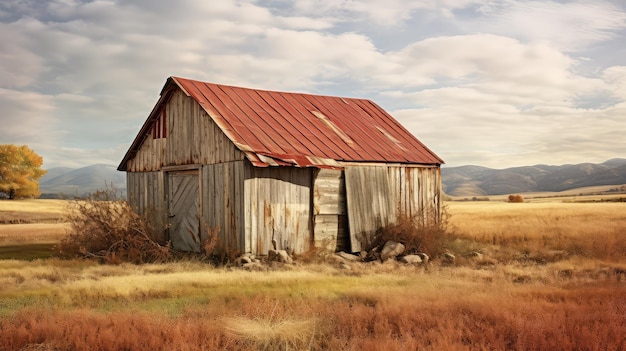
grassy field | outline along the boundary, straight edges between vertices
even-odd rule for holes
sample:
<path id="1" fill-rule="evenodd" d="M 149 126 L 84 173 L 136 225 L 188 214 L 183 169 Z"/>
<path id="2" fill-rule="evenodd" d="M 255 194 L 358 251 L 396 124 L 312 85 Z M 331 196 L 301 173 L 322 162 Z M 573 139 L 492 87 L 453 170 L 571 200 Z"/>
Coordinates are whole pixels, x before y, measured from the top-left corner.
<path id="1" fill-rule="evenodd" d="M 64 221 L 64 215 L 68 202 L 64 200 L 26 199 L 22 200 L 0 200 L 0 259 L 8 259 L 17 258 L 26 259 L 47 258 L 55 255 L 55 247 L 66 234 L 69 227 Z"/>
<path id="2" fill-rule="evenodd" d="M 435 257 L 428 265 L 412 266 L 393 262 L 349 263 L 349 268 L 322 257 L 293 265 L 270 267 L 269 271 L 251 272 L 235 268 L 217 268 L 191 260 L 162 264 L 132 265 L 101 265 L 91 261 L 52 258 L 28 260 L 0 259 L 0 350 L 217 350 L 622 350 L 626 348 L 626 246 L 626 203 L 559 203 L 447 202 L 449 236 L 445 241 L 446 248 L 458 258 L 450 265 Z M 61 239 L 63 234 L 54 227 L 47 233 L 8 231 L 3 241 L 17 247 Z"/>

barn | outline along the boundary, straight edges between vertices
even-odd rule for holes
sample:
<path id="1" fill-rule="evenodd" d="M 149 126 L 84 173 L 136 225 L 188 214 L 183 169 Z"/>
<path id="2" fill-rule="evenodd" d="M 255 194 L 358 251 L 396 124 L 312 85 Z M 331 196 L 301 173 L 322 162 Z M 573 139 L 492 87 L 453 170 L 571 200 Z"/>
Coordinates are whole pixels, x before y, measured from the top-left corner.
<path id="1" fill-rule="evenodd" d="M 376 230 L 395 221 L 399 214 L 413 216 L 423 223 L 437 223 L 441 217 L 441 182 L 440 167 L 443 161 L 382 108 L 370 100 L 262 90 L 215 84 L 177 77 L 168 77 L 160 96 L 117 169 L 126 172 L 128 201 L 138 213 L 154 212 L 156 225 L 173 247 L 187 251 L 200 252 L 209 232 L 218 230 L 218 245 L 233 252 L 264 254 L 274 247 L 301 254 L 314 246 L 354 252 L 361 251 Z"/>

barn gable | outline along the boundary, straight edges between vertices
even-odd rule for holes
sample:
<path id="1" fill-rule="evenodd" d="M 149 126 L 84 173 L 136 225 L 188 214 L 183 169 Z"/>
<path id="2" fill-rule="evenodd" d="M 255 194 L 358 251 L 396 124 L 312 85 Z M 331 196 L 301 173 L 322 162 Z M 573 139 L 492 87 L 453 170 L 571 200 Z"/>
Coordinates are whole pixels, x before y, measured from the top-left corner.
<path id="1" fill-rule="evenodd" d="M 363 238 L 394 219 L 400 211 L 436 221 L 439 215 L 440 180 L 439 167 L 443 161 L 380 107 L 370 100 L 258 90 L 220 85 L 170 76 L 163 89 L 160 98 L 117 169 L 127 172 L 129 202 L 138 210 L 158 212 L 157 221 L 174 245 L 186 250 L 198 251 L 209 230 L 220 227 L 220 242 L 229 249 L 265 254 L 274 240 L 280 247 L 299 252 L 330 242 L 338 248 L 356 251 L 361 249 Z"/>

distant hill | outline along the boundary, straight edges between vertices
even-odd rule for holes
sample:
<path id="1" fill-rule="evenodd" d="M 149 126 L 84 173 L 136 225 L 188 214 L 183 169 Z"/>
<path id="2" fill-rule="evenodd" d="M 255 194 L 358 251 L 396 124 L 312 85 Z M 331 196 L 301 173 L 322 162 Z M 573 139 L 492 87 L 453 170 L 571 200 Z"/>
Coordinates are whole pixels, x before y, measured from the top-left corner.
<path id="1" fill-rule="evenodd" d="M 619 185 L 626 184 L 626 159 L 616 158 L 599 164 L 585 163 L 570 165 L 553 166 L 549 165 L 539 165 L 509 168 L 505 169 L 494 169 L 472 165 L 442 168 L 442 177 L 443 189 L 446 194 L 454 196 L 480 196 L 535 192 L 557 192 L 577 188 L 604 185 Z M 47 174 L 40 179 L 40 189 L 43 197 L 57 197 L 61 194 L 68 195 L 83 195 L 114 186 L 119 191 L 121 196 L 125 196 L 126 179 L 124 172 L 119 172 L 114 165 L 97 164 L 77 169 L 61 167 L 49 169 Z"/>
<path id="2" fill-rule="evenodd" d="M 442 167 L 442 173 L 443 190 L 446 194 L 454 196 L 473 196 L 496 195 L 533 192 L 557 192 L 577 188 L 604 185 L 619 185 L 626 184 L 626 159 L 617 158 L 606 161 L 600 164 L 584 163 L 573 165 L 563 165 L 559 166 L 541 165 L 518 167 L 503 169 L 494 169 L 478 166 Z"/>
<path id="3" fill-rule="evenodd" d="M 118 191 L 120 196 L 125 196 L 126 180 L 126 176 L 124 172 L 120 172 L 116 170 L 116 166 L 99 164 L 89 166 L 75 169 L 63 167 L 51 168 L 40 180 L 40 189 L 43 198 L 59 197 L 60 193 L 66 196 L 72 196 L 77 195 L 82 196 L 88 193 L 93 193 L 98 190 L 111 189 L 112 185 Z"/>

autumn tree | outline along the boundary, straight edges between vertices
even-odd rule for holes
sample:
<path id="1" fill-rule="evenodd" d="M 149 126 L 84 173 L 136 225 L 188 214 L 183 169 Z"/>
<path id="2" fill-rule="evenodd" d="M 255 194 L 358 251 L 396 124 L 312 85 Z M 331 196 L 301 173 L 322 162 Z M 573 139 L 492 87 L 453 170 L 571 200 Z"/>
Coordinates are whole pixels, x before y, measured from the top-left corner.
<path id="1" fill-rule="evenodd" d="M 17 146 L 10 144 L 4 144 L 0 146 L 0 192 L 5 194 L 11 199 L 16 198 L 37 197 L 40 195 L 39 186 L 39 179 L 48 171 L 41 169 L 43 158 L 37 154 L 26 145 L 21 146 Z"/>

